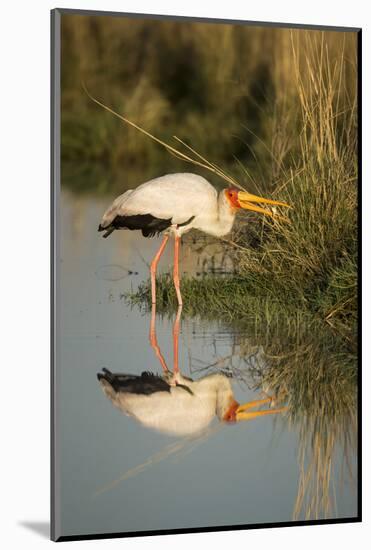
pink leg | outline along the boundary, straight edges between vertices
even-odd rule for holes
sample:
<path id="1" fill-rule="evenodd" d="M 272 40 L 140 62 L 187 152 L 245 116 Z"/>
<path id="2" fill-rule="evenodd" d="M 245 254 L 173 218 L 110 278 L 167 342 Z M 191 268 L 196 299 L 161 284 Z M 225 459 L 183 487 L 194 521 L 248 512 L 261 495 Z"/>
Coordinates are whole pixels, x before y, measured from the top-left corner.
<path id="1" fill-rule="evenodd" d="M 173 338 L 174 360 L 174 364 L 173 373 L 175 374 L 179 372 L 178 353 L 178 344 L 180 329 L 180 321 L 182 309 L 182 308 L 181 304 L 178 309 L 173 329 Z"/>
<path id="2" fill-rule="evenodd" d="M 179 267 L 179 261 L 180 239 L 182 239 L 178 236 L 175 236 L 174 255 L 174 263 L 173 278 L 176 292 L 179 306 L 183 304 L 181 294 L 180 290 Z"/>
<path id="3" fill-rule="evenodd" d="M 152 308 L 150 328 L 150 336 L 149 334 L 150 343 L 154 350 L 156 355 L 158 358 L 161 364 L 163 371 L 167 373 L 169 370 L 167 366 L 164 358 L 160 350 L 159 346 L 157 342 L 155 326 L 156 316 L 156 306 L 157 305 L 153 304 Z"/>
<path id="4" fill-rule="evenodd" d="M 163 239 L 162 243 L 158 251 L 154 257 L 151 264 L 150 268 L 151 274 L 151 290 L 152 304 L 156 304 L 156 275 L 157 265 L 160 258 L 165 248 L 168 241 L 169 237 L 168 235 L 165 235 Z"/>

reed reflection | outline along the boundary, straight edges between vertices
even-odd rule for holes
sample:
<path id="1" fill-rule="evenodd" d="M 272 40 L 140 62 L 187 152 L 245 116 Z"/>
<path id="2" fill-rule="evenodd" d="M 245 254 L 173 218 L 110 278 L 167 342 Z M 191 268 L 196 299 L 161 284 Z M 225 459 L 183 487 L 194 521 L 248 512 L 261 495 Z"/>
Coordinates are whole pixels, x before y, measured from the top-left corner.
<path id="1" fill-rule="evenodd" d="M 233 376 L 253 388 L 263 390 L 286 402 L 289 410 L 287 417 L 287 428 L 298 433 L 297 449 L 298 477 L 297 493 L 293 509 L 293 520 L 304 520 L 338 517 L 338 503 L 347 484 L 356 495 L 357 487 L 357 375 L 354 353 L 348 342 L 332 332 L 316 326 L 303 324 L 290 331 L 277 327 L 267 331 L 264 342 L 261 335 L 254 337 L 242 337 L 235 352 L 239 359 L 233 370 Z"/>
<path id="2" fill-rule="evenodd" d="M 286 336 L 286 340 L 271 332 L 265 337 L 237 332 L 229 334 L 230 347 L 226 356 L 206 364 L 191 358 L 191 378 L 182 374 L 179 362 L 179 342 L 182 308 L 178 309 L 172 329 L 173 347 L 173 365 L 170 369 L 158 343 L 156 333 L 156 306 L 151 311 L 149 341 L 160 364 L 161 374 L 146 370 L 140 376 L 123 373 L 111 373 L 107 368 L 97 375 L 103 391 L 114 406 L 146 427 L 181 439 L 167 446 L 98 491 L 98 494 L 114 487 L 121 482 L 170 457 L 188 452 L 223 426 L 237 422 L 285 412 L 286 428 L 298 434 L 297 459 L 297 493 L 292 505 L 292 519 L 317 519 L 337 516 L 336 503 L 340 489 L 346 481 L 355 484 L 356 417 L 355 392 L 343 363 L 345 357 L 335 355 L 327 334 L 321 336 L 314 330 L 301 332 Z M 265 397 L 241 405 L 236 400 L 232 386 L 233 380 Z M 213 335 L 214 347 L 224 349 L 226 341 L 218 333 Z M 335 470 L 342 470 L 342 479 L 335 479 Z M 335 465 L 341 460 L 345 467 Z M 288 405 L 278 407 L 275 403 Z"/>

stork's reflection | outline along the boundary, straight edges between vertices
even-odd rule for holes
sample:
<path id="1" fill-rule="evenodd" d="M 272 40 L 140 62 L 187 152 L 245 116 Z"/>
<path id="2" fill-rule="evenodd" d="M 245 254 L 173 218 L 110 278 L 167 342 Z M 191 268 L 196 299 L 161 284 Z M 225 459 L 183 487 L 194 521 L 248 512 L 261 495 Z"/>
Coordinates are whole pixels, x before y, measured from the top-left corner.
<path id="1" fill-rule="evenodd" d="M 270 396 L 240 405 L 234 397 L 230 379 L 223 373 L 210 374 L 195 380 L 181 374 L 179 367 L 178 348 L 182 308 L 179 307 L 173 327 L 173 337 L 174 359 L 172 372 L 168 367 L 157 342 L 156 333 L 156 311 L 155 304 L 152 308 L 149 339 L 162 368 L 162 375 L 146 370 L 140 375 L 121 373 L 113 373 L 105 367 L 97 376 L 104 393 L 119 410 L 137 420 L 146 427 L 174 436 L 191 436 L 201 434 L 216 417 L 220 422 L 230 424 L 244 420 L 250 420 L 262 416 L 283 413 L 287 408 L 268 408 L 264 410 L 254 410 L 263 405 L 268 405 L 271 401 Z"/>

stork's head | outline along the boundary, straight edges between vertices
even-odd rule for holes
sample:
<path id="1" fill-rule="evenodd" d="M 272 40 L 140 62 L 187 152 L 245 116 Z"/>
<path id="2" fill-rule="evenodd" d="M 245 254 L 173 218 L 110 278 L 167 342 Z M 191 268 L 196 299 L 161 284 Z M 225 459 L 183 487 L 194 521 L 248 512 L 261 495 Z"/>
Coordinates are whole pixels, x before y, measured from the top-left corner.
<path id="1" fill-rule="evenodd" d="M 232 423 L 237 421 L 237 412 L 239 405 L 239 404 L 236 400 L 232 399 L 231 399 L 228 407 L 224 413 L 223 418 L 222 418 L 224 422 Z"/>
<path id="2" fill-rule="evenodd" d="M 233 423 L 241 419 L 239 415 L 242 406 L 235 400 L 231 384 L 230 379 L 223 375 L 218 375 L 217 379 L 217 400 L 216 407 L 217 417 L 224 422 L 229 423 Z"/>
<path id="3" fill-rule="evenodd" d="M 276 215 L 269 209 L 257 205 L 261 204 L 274 206 L 291 207 L 287 204 L 279 201 L 268 199 L 254 195 L 245 191 L 240 191 L 239 189 L 230 187 L 230 188 L 224 190 L 224 194 L 227 201 L 233 210 L 244 209 L 264 214 L 273 217 L 286 220 L 283 216 Z"/>
<path id="4" fill-rule="evenodd" d="M 225 423 L 233 423 L 245 420 L 250 420 L 262 416 L 283 413 L 287 411 L 288 407 L 273 408 L 275 409 L 270 408 L 262 410 L 253 410 L 253 409 L 262 405 L 272 404 L 272 399 L 268 397 L 255 401 L 251 401 L 244 404 L 240 404 L 232 397 L 229 398 L 228 405 L 224 410 L 224 412 L 221 418 Z"/>
<path id="5" fill-rule="evenodd" d="M 250 402 L 242 405 L 235 400 L 236 399 L 231 399 L 229 405 L 224 414 L 222 420 L 227 423 L 234 423 L 238 421 L 250 419 L 250 414 L 245 412 L 250 406 Z"/>
<path id="6" fill-rule="evenodd" d="M 288 407 L 272 408 L 269 405 L 272 405 L 272 398 L 268 396 L 258 400 L 250 401 L 241 405 L 235 400 L 230 378 L 223 374 L 216 374 L 209 377 L 210 384 L 214 384 L 214 389 L 216 389 L 216 414 L 220 421 L 229 424 L 233 424 L 240 421 L 253 419 L 261 416 L 282 413 L 286 411 Z M 252 410 L 263 405 L 269 406 L 263 410 Z"/>

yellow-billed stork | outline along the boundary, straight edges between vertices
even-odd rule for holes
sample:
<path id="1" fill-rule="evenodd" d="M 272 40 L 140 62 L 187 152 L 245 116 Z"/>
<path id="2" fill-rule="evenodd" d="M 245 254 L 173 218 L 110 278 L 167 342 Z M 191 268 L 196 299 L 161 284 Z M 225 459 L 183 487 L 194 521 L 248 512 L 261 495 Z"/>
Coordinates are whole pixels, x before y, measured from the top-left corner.
<path id="1" fill-rule="evenodd" d="M 175 237 L 173 278 L 179 305 L 182 304 L 179 280 L 179 253 L 181 236 L 192 229 L 197 229 L 213 236 L 220 237 L 227 234 L 231 231 L 238 209 L 246 209 L 273 217 L 271 210 L 258 205 L 262 204 L 289 207 L 286 203 L 268 199 L 253 195 L 247 192 L 232 188 L 224 189 L 218 194 L 215 188 L 204 178 L 198 175 L 190 173 L 175 173 L 156 178 L 142 184 L 135 189 L 127 191 L 115 199 L 105 212 L 98 229 L 105 232 L 103 237 L 107 237 L 116 229 L 141 230 L 144 237 L 150 237 L 160 233 L 164 233 L 163 241 L 151 264 L 151 283 L 152 303 L 156 303 L 156 271 L 158 262 L 164 250 L 170 235 Z"/>
<path id="2" fill-rule="evenodd" d="M 287 410 L 286 407 L 254 411 L 250 409 L 273 402 L 270 397 L 249 402 L 241 405 L 235 400 L 230 380 L 227 376 L 221 373 L 210 374 L 196 380 L 183 376 L 180 372 L 178 364 L 178 343 L 181 308 L 180 306 L 173 328 L 174 351 L 174 367 L 172 373 L 168 368 L 157 342 L 155 330 L 155 306 L 152 311 L 150 334 L 150 342 L 161 364 L 163 371 L 162 377 L 147 371 L 137 375 L 113 373 L 104 367 L 97 375 L 103 391 L 115 407 L 125 414 L 134 418 L 146 427 L 174 436 L 195 436 L 205 431 L 215 417 L 221 421 L 228 424 L 244 420 L 250 420 L 261 416 L 281 413 Z"/>

